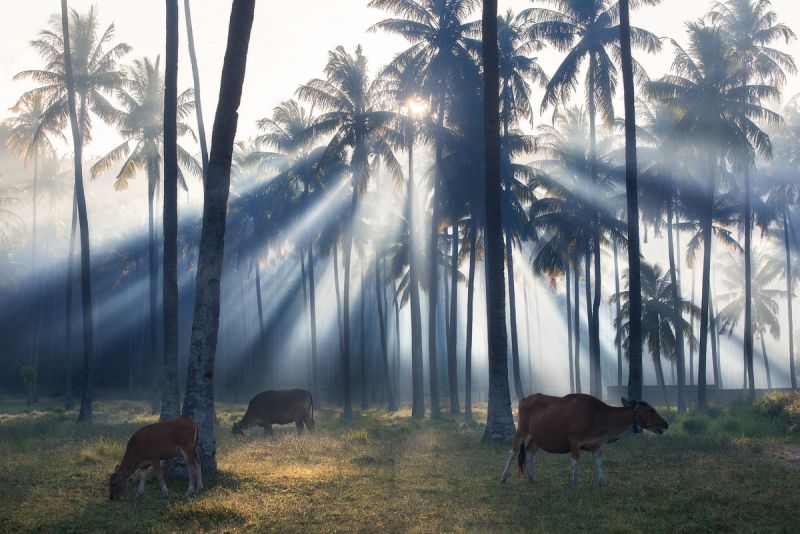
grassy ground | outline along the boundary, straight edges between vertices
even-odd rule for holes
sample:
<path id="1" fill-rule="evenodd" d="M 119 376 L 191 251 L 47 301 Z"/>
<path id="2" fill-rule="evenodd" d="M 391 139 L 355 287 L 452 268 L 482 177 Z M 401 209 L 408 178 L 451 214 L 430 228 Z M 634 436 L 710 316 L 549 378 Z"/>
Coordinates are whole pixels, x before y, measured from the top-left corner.
<path id="1" fill-rule="evenodd" d="M 230 422 L 242 414 L 243 406 L 221 405 L 218 438 L 220 474 L 199 497 L 185 499 L 186 481 L 170 479 L 171 500 L 162 499 L 154 477 L 150 479 L 144 495 L 133 508 L 134 480 L 123 502 L 108 502 L 108 475 L 121 457 L 128 437 L 138 427 L 153 420 L 145 404 L 123 401 L 96 404 L 96 424 L 85 426 L 74 424 L 74 414 L 65 414 L 48 400 L 36 412 L 24 413 L 22 404 L 0 399 L 0 532 L 162 532 L 185 531 L 228 532 L 388 531 L 555 532 L 647 532 L 750 531 L 795 532 L 800 522 L 800 471 L 782 458 L 793 438 L 778 425 L 753 416 L 743 408 L 711 419 L 667 417 L 672 424 L 665 436 L 647 434 L 625 438 L 604 450 L 609 487 L 599 488 L 589 455 L 582 461 L 577 488 L 567 486 L 570 470 L 567 456 L 536 454 L 537 484 L 531 485 L 515 475 L 502 487 L 498 482 L 508 445 L 480 444 L 481 426 L 469 426 L 453 418 L 436 423 L 411 421 L 406 411 L 390 417 L 377 410 L 360 415 L 351 424 L 341 424 L 333 410 L 317 413 L 319 431 L 314 435 L 296 436 L 293 426 L 276 427 L 276 439 L 267 439 L 255 428 L 244 438 L 230 436 Z"/>

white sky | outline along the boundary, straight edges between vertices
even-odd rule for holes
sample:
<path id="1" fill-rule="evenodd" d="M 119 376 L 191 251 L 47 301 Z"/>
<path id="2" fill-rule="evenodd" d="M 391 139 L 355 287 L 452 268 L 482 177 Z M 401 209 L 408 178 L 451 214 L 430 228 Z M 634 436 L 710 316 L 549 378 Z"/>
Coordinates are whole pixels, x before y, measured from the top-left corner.
<path id="1" fill-rule="evenodd" d="M 247 77 L 240 114 L 239 138 L 255 134 L 255 120 L 268 115 L 277 103 L 292 96 L 298 85 L 321 74 L 327 51 L 340 44 L 351 50 L 360 42 L 370 59 L 373 72 L 406 46 L 403 40 L 383 34 L 365 32 L 371 25 L 385 17 L 384 13 L 366 7 L 367 0 L 264 0 L 258 2 L 249 56 Z M 22 81 L 12 81 L 13 75 L 22 70 L 41 66 L 41 60 L 27 44 L 47 23 L 48 17 L 61 8 L 57 0 L 29 0 L 22 2 L 2 0 L 4 16 L 0 18 L 0 33 L 3 37 L 3 45 L 0 49 L 0 118 L 30 84 Z M 117 40 L 129 43 L 134 49 L 127 59 L 164 53 L 164 3 L 158 0 L 138 0 L 134 2 L 114 0 L 70 0 L 70 7 L 83 11 L 93 4 L 98 6 L 102 26 L 115 23 Z M 192 11 L 196 44 L 200 66 L 203 106 L 209 137 L 218 93 L 219 77 L 225 48 L 230 2 L 221 0 L 193 0 Z M 682 39 L 684 33 L 683 22 L 703 16 L 711 3 L 705 0 L 664 0 L 660 6 L 645 8 L 633 14 L 633 23 L 661 35 Z M 671 46 L 665 43 L 665 52 L 657 57 L 638 56 L 651 76 L 656 77 L 668 70 L 671 57 Z M 118 142 L 112 130 L 98 126 L 95 141 L 88 149 L 88 157 L 102 154 Z M 795 25 L 800 11 L 797 0 L 773 0 L 773 6 L 782 21 Z M 180 90 L 191 86 L 191 71 L 185 44 L 184 21 L 181 19 Z M 540 53 L 540 60 L 549 75 L 554 71 L 561 55 L 551 49 Z M 527 0 L 500 0 L 501 12 L 510 7 L 517 11 L 535 5 Z M 800 91 L 799 80 L 792 80 L 786 90 L 788 96 Z M 800 59 L 800 44 L 794 42 L 785 49 Z"/>

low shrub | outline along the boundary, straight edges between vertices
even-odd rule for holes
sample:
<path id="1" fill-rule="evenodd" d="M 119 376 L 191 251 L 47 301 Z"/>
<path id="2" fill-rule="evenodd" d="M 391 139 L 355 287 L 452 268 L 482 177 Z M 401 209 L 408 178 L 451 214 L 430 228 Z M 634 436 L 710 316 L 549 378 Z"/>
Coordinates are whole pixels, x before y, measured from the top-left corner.
<path id="1" fill-rule="evenodd" d="M 756 413 L 769 419 L 778 422 L 791 432 L 800 432 L 800 393 L 796 392 L 779 392 L 766 395 L 754 401 L 753 408 Z"/>
<path id="2" fill-rule="evenodd" d="M 708 420 L 705 418 L 697 416 L 692 416 L 685 419 L 682 423 L 683 428 L 686 433 L 692 435 L 698 435 L 706 432 L 708 428 Z"/>

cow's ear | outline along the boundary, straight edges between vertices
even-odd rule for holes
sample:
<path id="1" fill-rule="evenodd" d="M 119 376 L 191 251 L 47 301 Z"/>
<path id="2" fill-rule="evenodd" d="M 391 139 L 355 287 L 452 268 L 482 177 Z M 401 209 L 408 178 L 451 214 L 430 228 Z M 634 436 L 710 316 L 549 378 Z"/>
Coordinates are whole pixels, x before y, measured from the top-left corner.
<path id="1" fill-rule="evenodd" d="M 621 398 L 621 400 L 623 407 L 630 407 L 632 406 L 632 402 L 625 398 Z"/>

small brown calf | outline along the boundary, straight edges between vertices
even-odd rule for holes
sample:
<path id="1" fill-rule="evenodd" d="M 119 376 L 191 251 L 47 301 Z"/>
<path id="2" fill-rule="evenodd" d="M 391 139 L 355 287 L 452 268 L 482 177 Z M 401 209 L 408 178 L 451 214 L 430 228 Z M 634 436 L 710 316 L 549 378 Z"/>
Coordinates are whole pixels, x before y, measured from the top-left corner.
<path id="1" fill-rule="evenodd" d="M 120 499 L 127 481 L 135 471 L 139 470 L 139 487 L 135 497 L 142 495 L 149 466 L 152 467 L 161 484 L 163 497 L 169 497 L 161 465 L 161 460 L 170 459 L 182 454 L 186 462 L 190 479 L 187 496 L 203 489 L 201 469 L 200 464 L 195 455 L 198 431 L 198 424 L 190 418 L 177 418 L 145 426 L 134 433 L 129 440 L 121 463 L 117 465 L 110 477 L 110 500 Z"/>

